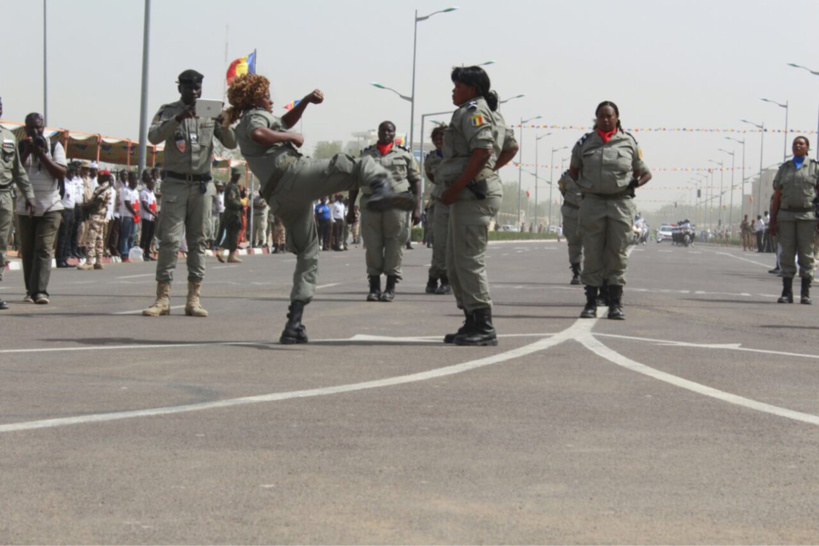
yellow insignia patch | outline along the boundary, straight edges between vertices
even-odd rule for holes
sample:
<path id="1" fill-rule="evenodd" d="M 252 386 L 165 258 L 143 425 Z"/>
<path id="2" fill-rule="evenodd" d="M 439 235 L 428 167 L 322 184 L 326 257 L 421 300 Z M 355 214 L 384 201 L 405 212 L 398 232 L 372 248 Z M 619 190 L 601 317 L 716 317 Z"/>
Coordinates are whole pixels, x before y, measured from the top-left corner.
<path id="1" fill-rule="evenodd" d="M 643 158 L 643 154 L 641 149 L 638 149 L 638 156 L 641 161 Z"/>
<path id="2" fill-rule="evenodd" d="M 471 117 L 471 125 L 474 127 L 478 127 L 483 125 L 484 123 L 484 119 L 482 115 L 478 114 Z"/>

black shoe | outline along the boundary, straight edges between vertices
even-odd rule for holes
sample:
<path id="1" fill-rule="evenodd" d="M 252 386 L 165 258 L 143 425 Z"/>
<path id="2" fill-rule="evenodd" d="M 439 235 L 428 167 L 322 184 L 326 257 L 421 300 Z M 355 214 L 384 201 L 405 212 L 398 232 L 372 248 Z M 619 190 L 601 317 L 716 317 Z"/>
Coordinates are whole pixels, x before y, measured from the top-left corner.
<path id="1" fill-rule="evenodd" d="M 428 294 L 435 294 L 437 290 L 438 286 L 438 279 L 430 275 L 428 279 L 428 282 L 424 291 Z"/>
<path id="2" fill-rule="evenodd" d="M 776 303 L 793 303 L 793 290 L 792 292 L 793 277 L 789 278 L 783 277 L 782 280 L 783 287 L 782 294 Z"/>
<path id="3" fill-rule="evenodd" d="M 607 317 L 608 319 L 619 320 L 625 320 L 625 316 L 622 307 L 622 302 L 623 286 L 609 286 L 609 309 Z"/>
<path id="4" fill-rule="evenodd" d="M 452 344 L 457 336 L 465 334 L 469 329 L 472 325 L 473 316 L 464 309 L 465 320 L 463 324 L 456 333 L 452 333 L 446 334 L 443 341 L 447 344 Z"/>
<path id="5" fill-rule="evenodd" d="M 306 332 L 306 328 L 301 323 L 305 303 L 300 301 L 293 301 L 289 307 L 288 320 L 280 338 L 280 344 L 301 344 L 309 342 Z"/>
<path id="6" fill-rule="evenodd" d="M 406 250 L 413 250 L 412 244 L 409 240 L 406 244 Z"/>
<path id="7" fill-rule="evenodd" d="M 70 266 L 67 262 L 63 261 L 57 263 L 57 268 L 69 268 L 74 266 Z"/>
<path id="8" fill-rule="evenodd" d="M 448 295 L 452 293 L 452 289 L 449 283 L 447 275 L 442 275 L 440 279 L 440 285 L 437 289 L 435 293 L 438 295 Z"/>
<path id="9" fill-rule="evenodd" d="M 476 310 L 471 313 L 473 317 L 472 323 L 463 334 L 457 335 L 454 340 L 455 344 L 461 346 L 495 346 L 498 344 L 496 332 L 492 323 L 492 316 L 490 308 Z"/>
<path id="10" fill-rule="evenodd" d="M 380 295 L 380 301 L 385 302 L 392 302 L 395 297 L 395 287 L 398 281 L 397 277 L 392 275 L 388 275 L 386 285 L 384 292 Z"/>
<path id="11" fill-rule="evenodd" d="M 571 264 L 570 268 L 573 274 L 572 278 L 570 282 L 571 285 L 581 285 L 580 274 L 581 270 L 580 269 L 580 263 L 575 264 Z"/>
<path id="12" fill-rule="evenodd" d="M 801 280 L 801 295 L 800 304 L 812 305 L 812 301 L 810 297 L 810 293 L 811 279 L 804 277 Z"/>
<path id="13" fill-rule="evenodd" d="M 8 309 L 8 305 L 4 300 L 0 299 L 0 310 L 6 310 Z"/>
<path id="14" fill-rule="evenodd" d="M 597 305 L 598 287 L 591 286 L 587 285 L 585 288 L 586 300 L 586 304 L 580 315 L 580 318 L 596 318 L 597 314 Z"/>
<path id="15" fill-rule="evenodd" d="M 369 288 L 369 292 L 366 299 L 368 301 L 379 301 L 381 297 L 380 275 L 373 275 L 368 277 L 370 286 Z"/>
<path id="16" fill-rule="evenodd" d="M 415 198 L 408 192 L 395 193 L 392 189 L 388 179 L 380 179 L 372 183 L 371 187 L 373 191 L 372 195 L 368 199 L 367 208 L 372 212 L 382 212 L 388 210 L 395 209 L 407 211 L 412 211 L 415 207 Z"/>
<path id="17" fill-rule="evenodd" d="M 773 269 L 768 271 L 768 273 L 773 274 L 778 274 L 780 273 L 780 269 L 781 268 L 777 267 Z"/>

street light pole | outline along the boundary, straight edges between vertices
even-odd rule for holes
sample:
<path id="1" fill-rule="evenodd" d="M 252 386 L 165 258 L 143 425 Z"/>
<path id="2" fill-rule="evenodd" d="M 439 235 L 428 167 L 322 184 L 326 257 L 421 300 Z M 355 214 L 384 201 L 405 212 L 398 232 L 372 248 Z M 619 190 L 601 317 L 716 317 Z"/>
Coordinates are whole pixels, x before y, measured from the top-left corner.
<path id="1" fill-rule="evenodd" d="M 744 213 L 744 196 L 745 172 L 745 139 L 740 140 L 735 138 L 729 137 L 725 138 L 739 143 L 742 145 L 742 166 L 741 189 L 741 209 L 740 216 L 742 217 Z"/>
<path id="2" fill-rule="evenodd" d="M 708 160 L 715 164 L 719 165 L 721 175 L 720 178 L 720 184 L 718 204 L 718 228 L 722 227 L 722 198 L 723 186 L 724 162 L 718 162 L 714 160 Z"/>
<path id="3" fill-rule="evenodd" d="M 555 152 L 563 150 L 569 148 L 566 146 L 558 148 L 553 148 L 551 152 L 550 163 L 550 191 L 549 214 L 549 226 L 552 226 L 551 221 L 552 219 L 551 214 L 551 210 L 553 199 L 552 194 L 552 190 L 554 186 L 553 180 L 554 168 L 554 164 L 553 157 Z M 561 176 L 563 171 L 561 169 Z"/>
<path id="4" fill-rule="evenodd" d="M 761 137 L 760 164 L 759 179 L 757 188 L 756 211 L 755 217 L 759 215 L 760 208 L 761 190 L 764 166 L 763 159 L 764 161 L 764 133 L 765 131 L 764 122 L 760 125 L 743 119 L 742 122 L 755 126 L 761 130 Z M 752 193 L 753 195 L 753 188 Z"/>
<path id="5" fill-rule="evenodd" d="M 731 187 L 730 185 L 731 196 L 729 200 L 729 229 L 733 229 L 732 219 L 733 205 L 734 181 L 735 157 L 735 152 L 730 151 L 720 148 L 719 150 L 730 155 L 732 157 L 731 172 Z"/>
<path id="6" fill-rule="evenodd" d="M 151 0 L 145 0 L 144 17 L 143 51 L 142 74 L 142 83 L 140 107 L 139 147 L 138 168 L 140 175 L 145 170 L 147 155 L 147 131 L 148 125 L 147 121 L 148 111 L 148 92 L 149 70 L 149 55 L 150 47 L 149 43 L 150 33 L 150 14 Z"/>
<path id="7" fill-rule="evenodd" d="M 783 156 L 783 160 L 787 160 L 788 152 L 787 148 L 788 142 L 788 121 L 789 107 L 789 103 L 787 100 L 784 104 L 765 98 L 761 98 L 762 101 L 774 104 L 780 107 L 785 109 L 785 132 L 784 141 Z"/>
<path id="8" fill-rule="evenodd" d="M 538 211 L 539 201 L 538 190 L 539 186 L 538 182 L 540 177 L 538 176 L 539 170 L 539 141 L 544 138 L 549 136 L 553 133 L 547 133 L 547 134 L 536 137 L 536 147 L 535 170 L 535 218 L 535 229 L 537 229 L 539 218 L 539 209 Z M 549 224 L 551 224 L 551 202 L 550 207 Z M 551 187 L 550 189 L 550 202 L 551 200 Z"/>
<path id="9" fill-rule="evenodd" d="M 48 116 L 48 94 L 47 71 L 47 0 L 43 0 L 43 87 L 43 98 L 44 102 L 43 119 L 44 126 L 47 126 Z"/>
<path id="10" fill-rule="evenodd" d="M 812 70 L 804 66 L 791 63 L 785 63 L 789 66 L 805 70 L 815 76 L 819 76 L 819 71 Z M 817 160 L 819 160 L 819 146 L 817 146 Z M 817 121 L 817 133 L 819 133 L 819 121 Z M 787 158 L 787 141 L 786 144 L 786 150 L 785 154 Z"/>
<path id="11" fill-rule="evenodd" d="M 526 123 L 542 118 L 539 115 L 527 120 L 521 119 L 519 131 L 519 172 L 518 202 L 517 213 L 517 225 L 520 226 L 521 218 L 522 190 L 522 163 L 523 159 L 522 155 L 523 147 L 522 131 L 524 123 Z"/>

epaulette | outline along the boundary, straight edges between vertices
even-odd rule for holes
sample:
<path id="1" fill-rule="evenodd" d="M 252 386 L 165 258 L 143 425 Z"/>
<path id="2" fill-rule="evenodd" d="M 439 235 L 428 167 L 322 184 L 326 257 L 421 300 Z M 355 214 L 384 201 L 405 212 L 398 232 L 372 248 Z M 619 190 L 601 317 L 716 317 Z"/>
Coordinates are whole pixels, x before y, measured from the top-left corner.
<path id="1" fill-rule="evenodd" d="M 399 144 L 396 143 L 395 146 L 405 151 L 409 152 L 409 150 L 406 146 Z"/>
<path id="2" fill-rule="evenodd" d="M 478 104 L 477 100 L 471 100 L 467 105 L 467 110 L 474 110 L 478 108 Z"/>
<path id="3" fill-rule="evenodd" d="M 578 140 L 577 145 L 578 145 L 582 146 L 587 139 L 594 133 L 590 132 L 585 134 Z"/>
<path id="4" fill-rule="evenodd" d="M 366 147 L 361 151 L 368 151 L 375 148 L 375 145 L 371 145 L 371 146 Z"/>

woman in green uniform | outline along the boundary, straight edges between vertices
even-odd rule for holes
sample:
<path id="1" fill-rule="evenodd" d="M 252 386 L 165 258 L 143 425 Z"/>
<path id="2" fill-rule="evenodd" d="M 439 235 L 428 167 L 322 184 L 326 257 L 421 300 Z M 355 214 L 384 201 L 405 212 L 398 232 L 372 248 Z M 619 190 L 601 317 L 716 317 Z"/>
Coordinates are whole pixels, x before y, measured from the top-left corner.
<path id="1" fill-rule="evenodd" d="M 622 297 L 627 265 L 627 248 L 636 210 L 633 203 L 634 189 L 647 183 L 652 176 L 642 158 L 642 152 L 633 136 L 623 131 L 619 118 L 619 109 L 613 102 L 607 101 L 598 104 L 594 131 L 583 136 L 573 148 L 569 176 L 579 184 L 582 194 L 579 225 L 584 257 L 581 279 L 586 291 L 586 304 L 580 318 L 596 318 L 598 289 L 607 281 L 608 287 L 608 319 L 623 320 Z"/>
<path id="2" fill-rule="evenodd" d="M 780 260 L 783 288 L 779 303 L 793 303 L 793 279 L 796 274 L 796 260 L 797 256 L 801 281 L 801 304 L 811 304 L 810 288 L 814 274 L 815 266 L 813 247 L 817 224 L 815 209 L 819 179 L 819 167 L 816 161 L 807 157 L 809 149 L 809 140 L 802 135 L 794 139 L 792 146 L 793 158 L 780 166 L 773 183 L 774 192 L 769 229 L 772 235 L 778 235 L 782 249 Z"/>
<path id="3" fill-rule="evenodd" d="M 392 302 L 395 296 L 395 287 L 402 277 L 402 263 L 404 246 L 408 240 L 410 231 L 410 219 L 407 213 L 399 210 L 374 211 L 368 210 L 367 204 L 371 198 L 369 188 L 362 188 L 362 198 L 361 231 L 366 249 L 366 266 L 369 283 L 369 291 L 366 300 Z M 391 121 L 383 121 L 378 128 L 378 142 L 374 145 L 366 148 L 362 151 L 361 158 L 370 158 L 390 173 L 390 183 L 393 191 L 405 193 L 409 190 L 415 203 L 411 220 L 413 226 L 420 221 L 420 173 L 414 158 L 408 149 L 395 143 L 396 127 Z M 355 189 L 350 192 L 349 198 L 351 203 L 355 203 L 359 191 Z M 381 274 L 386 276 L 385 291 L 381 292 Z"/>
<path id="4" fill-rule="evenodd" d="M 229 124 L 240 120 L 236 128 L 237 142 L 251 170 L 261 182 L 261 193 L 276 216 L 280 218 L 286 229 L 286 248 L 297 254 L 297 259 L 287 323 L 280 338 L 282 344 L 304 343 L 308 341 L 305 329 L 301 322 L 304 308 L 313 298 L 317 281 L 319 248 L 319 241 L 313 213 L 313 201 L 321 197 L 366 186 L 371 194 L 367 204 L 368 210 L 381 211 L 395 208 L 412 210 L 416 202 L 407 194 L 397 194 L 390 189 L 389 173 L 370 158 L 355 159 L 345 154 L 337 154 L 332 159 L 318 160 L 303 157 L 298 151 L 304 141 L 303 135 L 287 131 L 298 122 L 308 104 L 321 104 L 324 96 L 320 90 L 314 90 L 281 118 L 273 116 L 268 79 L 261 75 L 245 74 L 236 78 L 227 93 L 231 106 L 226 112 L 225 122 Z"/>
<path id="5" fill-rule="evenodd" d="M 441 202 L 450 207 L 450 220 L 447 244 L 446 268 L 458 308 L 463 309 L 467 320 L 458 332 L 446 335 L 443 342 L 461 345 L 497 345 L 496 333 L 492 321 L 492 304 L 487 277 L 485 258 L 490 221 L 497 215 L 502 199 L 502 183 L 496 171 L 511 160 L 517 150 L 517 143 L 508 138 L 504 120 L 497 111 L 498 97 L 491 90 L 490 78 L 481 67 L 473 66 L 453 68 L 451 78 L 454 84 L 452 99 L 457 108 L 444 135 L 443 158 L 435 174 L 437 182 L 447 188 L 440 197 Z"/>
<path id="6" fill-rule="evenodd" d="M 433 250 L 427 286 L 425 291 L 429 294 L 447 295 L 451 293 L 446 267 L 446 243 L 449 221 L 449 207 L 441 202 L 440 198 L 445 188 L 443 184 L 439 184 L 435 176 L 438 167 L 443 159 L 443 143 L 445 127 L 441 125 L 432 130 L 431 139 L 436 148 L 425 157 L 424 168 L 427 180 L 434 185 L 431 194 L 432 205 L 430 209 L 433 215 L 428 215 L 427 221 L 431 221 L 432 229 Z"/>

